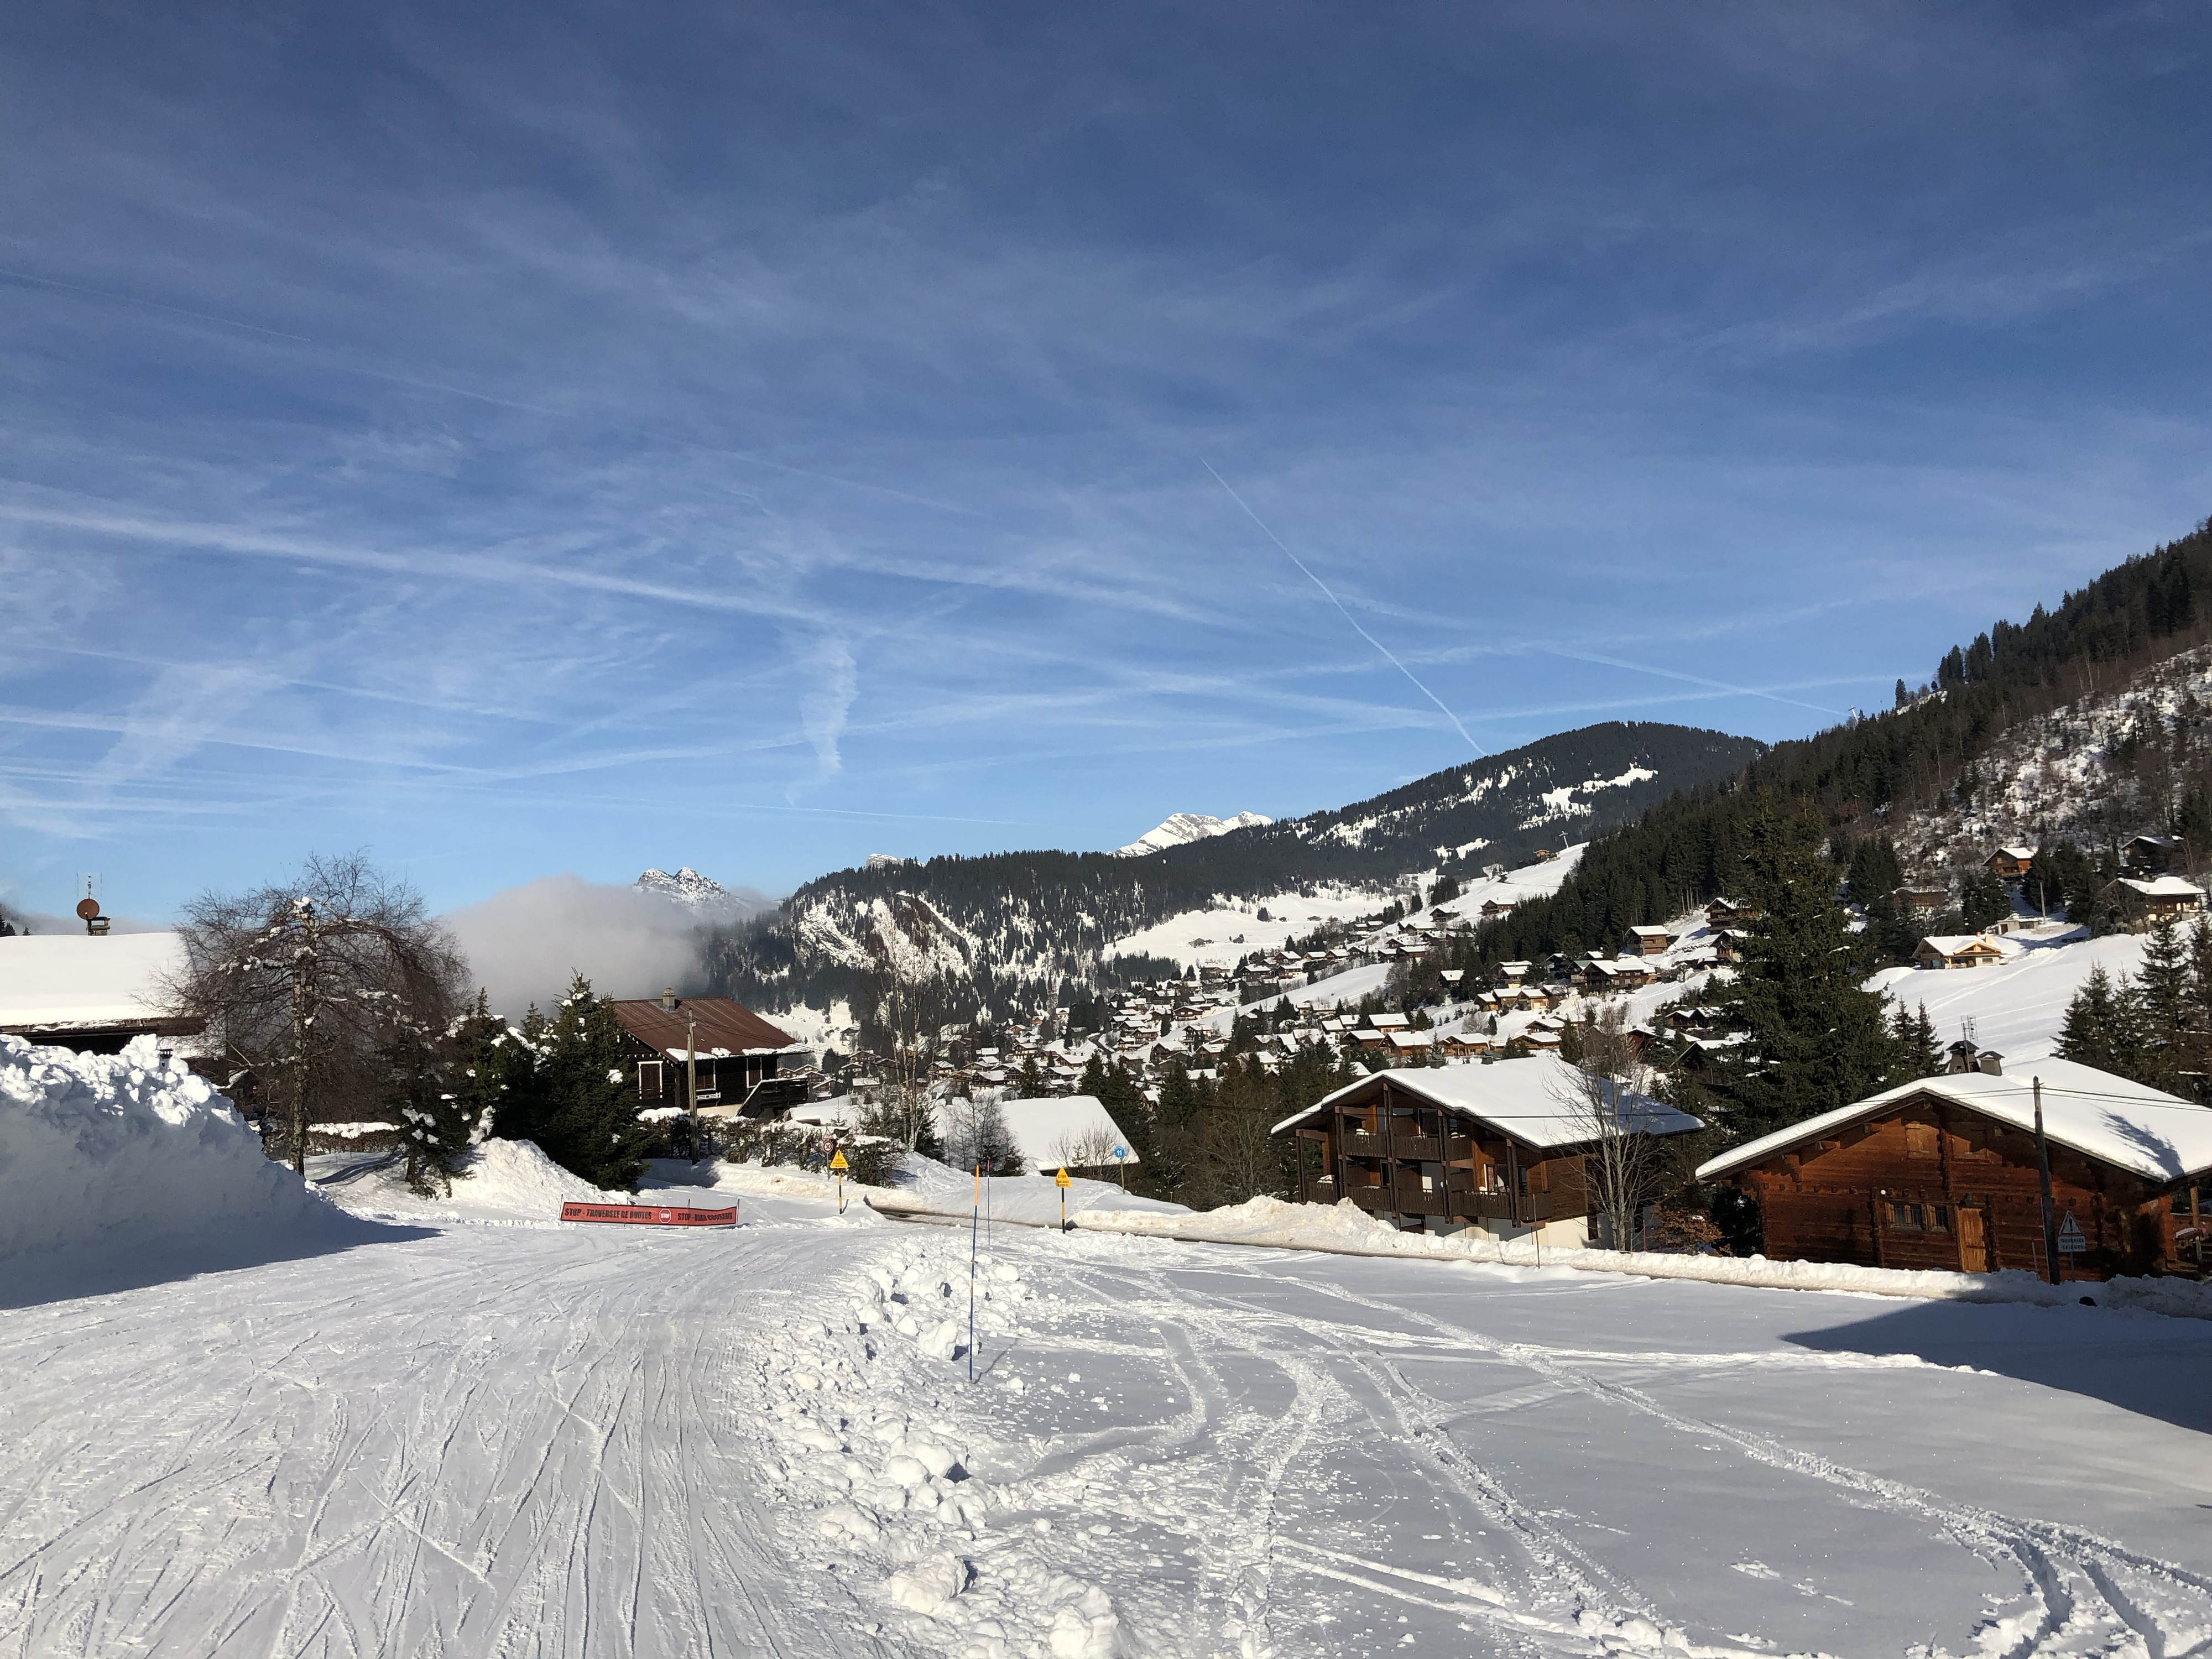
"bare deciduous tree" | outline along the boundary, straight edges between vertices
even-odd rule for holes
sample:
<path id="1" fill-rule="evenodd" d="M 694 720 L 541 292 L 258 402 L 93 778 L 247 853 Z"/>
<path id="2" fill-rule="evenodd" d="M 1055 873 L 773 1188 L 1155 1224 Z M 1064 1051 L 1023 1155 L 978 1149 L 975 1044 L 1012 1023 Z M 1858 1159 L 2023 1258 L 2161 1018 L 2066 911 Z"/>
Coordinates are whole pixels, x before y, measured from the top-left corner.
<path id="1" fill-rule="evenodd" d="M 1646 1095 L 1652 1076 L 1626 1024 L 1623 1009 L 1618 1004 L 1604 1007 L 1581 1033 L 1581 1057 L 1573 1079 L 1558 1091 L 1563 1117 L 1590 1148 L 1583 1156 L 1583 1177 L 1590 1214 L 1601 1221 L 1605 1238 L 1591 1242 L 1625 1250 L 1632 1248 L 1638 1214 L 1656 1195 L 1664 1166 L 1662 1145 L 1654 1132 L 1661 1109 Z"/>
<path id="2" fill-rule="evenodd" d="M 461 1009 L 467 970 L 458 948 L 411 887 L 355 854 L 310 856 L 295 879 L 235 895 L 204 894 L 187 906 L 181 927 L 185 962 L 164 987 L 173 1012 L 200 1020 L 230 1063 L 252 1078 L 264 1104 L 264 1142 L 270 1139 L 267 1107 L 281 1102 L 289 1109 L 279 1140 L 295 1169 L 303 1172 L 308 1132 L 313 1122 L 369 1116 L 393 1097 L 395 1067 L 412 1072 L 424 1066 Z"/>

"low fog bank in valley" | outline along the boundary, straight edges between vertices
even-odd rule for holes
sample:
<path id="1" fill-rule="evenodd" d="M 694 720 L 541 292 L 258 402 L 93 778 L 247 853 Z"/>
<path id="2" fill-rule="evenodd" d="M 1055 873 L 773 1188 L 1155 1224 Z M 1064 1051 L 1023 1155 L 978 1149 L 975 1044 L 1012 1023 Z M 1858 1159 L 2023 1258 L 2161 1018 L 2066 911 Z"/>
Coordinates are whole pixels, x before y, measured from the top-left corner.
<path id="1" fill-rule="evenodd" d="M 707 927 L 772 908 L 774 900 L 751 889 L 735 890 L 729 904 L 709 913 L 629 885 L 590 883 L 571 872 L 532 879 L 443 917 L 467 957 L 476 981 L 485 989 L 495 1012 L 518 1018 L 532 1001 L 547 1009 L 564 993 L 574 973 L 582 972 L 599 994 L 624 998 L 649 997 L 672 984 L 682 994 L 701 991 L 700 941 Z"/>

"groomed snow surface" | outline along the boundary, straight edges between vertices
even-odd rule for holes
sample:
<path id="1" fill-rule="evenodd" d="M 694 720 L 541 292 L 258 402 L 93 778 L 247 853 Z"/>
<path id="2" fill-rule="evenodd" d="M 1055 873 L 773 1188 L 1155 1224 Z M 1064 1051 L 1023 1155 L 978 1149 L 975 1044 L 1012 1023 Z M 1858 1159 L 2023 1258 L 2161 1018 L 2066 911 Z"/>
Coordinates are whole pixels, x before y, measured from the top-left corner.
<path id="1" fill-rule="evenodd" d="M 741 1194 L 741 1227 L 718 1232 L 559 1225 L 548 1210 L 568 1189 L 529 1149 L 493 1143 L 453 1198 L 402 1206 L 373 1169 L 325 1188 L 340 1203 L 406 1219 L 348 1224 L 369 1241 L 194 1276 L 189 1259 L 150 1245 L 149 1284 L 107 1294 L 28 1297 L 0 1314 L 0 1656 L 112 1655 L 1040 1656 L 1697 1655 L 2184 1654 L 2212 1641 L 2210 1323 L 2105 1307 L 1914 1302 L 1465 1260 L 1366 1257 L 995 1224 L 974 1255 L 969 1229 L 834 1211 L 827 1184 L 796 1172 L 657 1165 L 653 1180 Z M 34 1112 L 76 1127 L 211 1137 L 207 1164 L 271 1206 L 220 1212 L 275 1232 L 328 1200 L 231 1162 L 212 1109 L 176 1083 L 9 1054 L 9 1073 L 72 1073 L 67 1089 L 9 1087 L 0 1124 L 10 1156 Z M 1322 1222 L 1356 1243 L 1359 1218 L 1279 1205 L 1244 1228 Z M 0 1167 L 0 1213 L 57 1171 L 49 1159 Z M 1024 1212 L 1058 1198 L 1048 1181 L 998 1182 L 994 1201 Z M 1110 1218 L 1129 1226 L 1239 1224 L 1133 1206 Z M 110 1204 L 144 1162 L 100 1156 L 92 1138 Z M 925 1170 L 917 1194 L 959 1206 L 958 1178 Z M 1098 1211 L 1119 1189 L 1087 1182 L 1079 1207 Z"/>

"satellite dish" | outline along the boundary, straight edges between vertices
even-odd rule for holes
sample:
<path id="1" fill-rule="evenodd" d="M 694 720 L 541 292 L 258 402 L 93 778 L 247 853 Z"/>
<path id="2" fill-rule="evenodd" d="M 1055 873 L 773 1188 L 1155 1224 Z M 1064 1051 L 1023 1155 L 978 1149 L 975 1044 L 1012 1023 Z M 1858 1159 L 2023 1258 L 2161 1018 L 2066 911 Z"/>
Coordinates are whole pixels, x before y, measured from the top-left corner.
<path id="1" fill-rule="evenodd" d="M 81 920 L 90 921 L 100 915 L 100 905 L 97 900 L 88 896 L 79 901 L 75 907 L 75 913 Z"/>

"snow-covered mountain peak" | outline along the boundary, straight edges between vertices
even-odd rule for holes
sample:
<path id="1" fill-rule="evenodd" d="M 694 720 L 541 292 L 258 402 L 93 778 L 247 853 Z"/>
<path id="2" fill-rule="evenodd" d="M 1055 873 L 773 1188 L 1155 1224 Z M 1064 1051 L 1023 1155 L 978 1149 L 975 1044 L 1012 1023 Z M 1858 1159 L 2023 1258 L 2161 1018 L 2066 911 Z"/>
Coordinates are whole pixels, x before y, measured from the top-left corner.
<path id="1" fill-rule="evenodd" d="M 1226 819 L 1202 814 L 1176 813 L 1133 842 L 1115 849 L 1114 856 L 1125 857 L 1142 856 L 1243 829 L 1267 826 L 1273 820 L 1254 812 L 1242 811 Z"/>
<path id="2" fill-rule="evenodd" d="M 702 911 L 736 908 L 740 902 L 719 883 L 689 866 L 682 866 L 672 874 L 657 868 L 647 868 L 633 884 L 636 889 Z"/>

